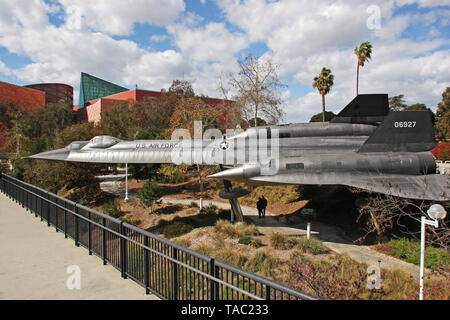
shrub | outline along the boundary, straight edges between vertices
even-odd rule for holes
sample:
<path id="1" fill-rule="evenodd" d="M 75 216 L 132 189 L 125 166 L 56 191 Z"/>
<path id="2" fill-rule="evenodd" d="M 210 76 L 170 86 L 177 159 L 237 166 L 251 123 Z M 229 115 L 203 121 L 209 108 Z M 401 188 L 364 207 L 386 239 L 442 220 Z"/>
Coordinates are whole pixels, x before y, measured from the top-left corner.
<path id="1" fill-rule="evenodd" d="M 295 247 L 297 249 L 305 253 L 310 253 L 314 255 L 323 254 L 329 253 L 330 251 L 321 241 L 313 237 L 312 236 L 309 240 L 306 238 L 301 238 L 297 239 L 297 243 Z"/>
<path id="2" fill-rule="evenodd" d="M 255 248 L 259 248 L 263 246 L 263 244 L 261 240 L 257 238 L 252 238 L 252 240 L 250 244 L 251 246 Z"/>
<path id="3" fill-rule="evenodd" d="M 230 219 L 230 210 L 222 209 L 221 208 L 218 212 L 218 217 L 219 219 L 223 219 L 225 220 Z"/>
<path id="4" fill-rule="evenodd" d="M 298 242 L 297 239 L 293 238 L 277 232 L 274 232 L 270 237 L 270 242 L 272 246 L 276 249 L 281 250 L 286 250 L 291 249 L 296 246 Z"/>
<path id="5" fill-rule="evenodd" d="M 279 259 L 268 256 L 265 252 L 261 251 L 257 251 L 247 262 L 244 267 L 246 271 L 257 273 L 255 272 L 259 272 L 266 276 L 273 277 L 275 269 L 279 266 L 281 262 Z"/>
<path id="6" fill-rule="evenodd" d="M 126 214 L 125 216 L 120 217 L 120 221 L 121 219 L 124 223 L 125 222 L 134 226 L 137 226 L 140 222 L 140 220 L 131 216 L 130 214 Z"/>
<path id="7" fill-rule="evenodd" d="M 411 263 L 418 265 L 420 264 L 420 242 L 416 240 L 405 238 L 398 238 L 390 241 L 392 247 L 391 252 L 392 255 L 399 258 Z M 446 250 L 437 248 L 431 246 L 427 246 L 425 252 L 425 267 L 433 269 L 441 268 L 445 269 L 450 267 L 450 255 Z"/>
<path id="8" fill-rule="evenodd" d="M 174 221 L 176 222 L 171 223 L 164 227 L 163 232 L 164 235 L 168 238 L 174 238 L 185 234 L 191 232 L 194 228 L 193 226 L 184 222 L 178 221 Z"/>
<path id="9" fill-rule="evenodd" d="M 185 181 L 186 173 L 184 169 L 178 166 L 170 164 L 163 164 L 159 170 L 158 171 L 159 176 L 158 177 L 161 182 L 166 183 L 174 183 L 172 184 L 180 183 Z"/>
<path id="10" fill-rule="evenodd" d="M 220 261 L 231 265 L 236 267 L 241 268 L 244 266 L 247 261 L 247 257 L 243 254 L 237 250 L 233 249 L 229 247 L 223 247 L 222 249 L 218 250 L 214 253 L 214 258 Z"/>
<path id="11" fill-rule="evenodd" d="M 198 208 L 199 206 L 197 202 L 193 201 L 188 205 L 188 208 Z"/>
<path id="12" fill-rule="evenodd" d="M 249 225 L 242 222 L 240 222 L 233 224 L 231 222 L 224 220 L 219 220 L 214 227 L 216 231 L 221 233 L 229 237 L 236 238 L 238 238 L 244 236 L 248 236 L 257 235 L 260 233 L 255 225 Z"/>
<path id="13" fill-rule="evenodd" d="M 289 264 L 288 281 L 290 286 L 303 289 L 308 288 L 313 294 L 322 299 L 356 299 L 366 288 L 366 280 L 367 276 L 366 267 L 362 264 L 355 262 L 345 255 L 338 256 L 335 261 L 322 261 L 313 262 L 298 254 L 297 259 L 293 259 Z"/>
<path id="14" fill-rule="evenodd" d="M 249 236 L 244 236 L 240 237 L 240 238 L 238 242 L 241 244 L 247 245 L 251 244 L 252 240 L 253 239 Z"/>
<path id="15" fill-rule="evenodd" d="M 200 214 L 216 214 L 217 210 L 217 206 L 216 206 L 212 204 L 211 204 L 207 206 L 202 208 L 200 211 Z"/>
<path id="16" fill-rule="evenodd" d="M 120 210 L 120 206 L 117 199 L 114 199 L 102 205 L 102 211 L 106 214 L 112 217 L 117 218 L 121 217 L 123 213 Z"/>
<path id="17" fill-rule="evenodd" d="M 152 213 L 153 211 L 153 206 L 161 197 L 162 196 L 162 192 L 158 185 L 150 181 L 147 181 L 144 185 L 138 192 L 138 197 L 141 202 L 144 206 L 150 207 L 151 211 Z"/>

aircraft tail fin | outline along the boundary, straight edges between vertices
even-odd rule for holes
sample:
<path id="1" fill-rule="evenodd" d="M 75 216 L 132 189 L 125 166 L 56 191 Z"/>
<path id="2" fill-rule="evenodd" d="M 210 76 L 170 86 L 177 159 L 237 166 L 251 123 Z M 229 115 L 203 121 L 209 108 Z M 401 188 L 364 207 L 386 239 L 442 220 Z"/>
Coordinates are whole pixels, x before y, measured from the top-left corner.
<path id="1" fill-rule="evenodd" d="M 350 123 L 371 124 L 381 123 L 389 112 L 388 94 L 359 94 L 343 109 L 339 113 L 336 117 L 331 120 L 332 123 Z"/>
<path id="2" fill-rule="evenodd" d="M 372 152 L 419 152 L 428 151 L 434 148 L 437 144 L 433 121 L 433 116 L 430 110 L 425 111 L 405 111 L 391 112 L 361 147 L 358 151 L 359 153 Z"/>

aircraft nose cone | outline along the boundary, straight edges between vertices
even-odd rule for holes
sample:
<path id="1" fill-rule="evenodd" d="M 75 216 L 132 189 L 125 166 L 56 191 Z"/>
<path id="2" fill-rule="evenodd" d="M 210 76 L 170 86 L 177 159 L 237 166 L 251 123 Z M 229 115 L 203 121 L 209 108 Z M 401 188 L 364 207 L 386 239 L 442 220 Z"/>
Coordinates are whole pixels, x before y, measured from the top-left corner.
<path id="1" fill-rule="evenodd" d="M 70 151 L 65 148 L 61 148 L 63 149 L 60 149 L 44 152 L 30 156 L 27 158 L 36 159 L 57 160 L 65 160 L 67 159 L 70 152 Z"/>

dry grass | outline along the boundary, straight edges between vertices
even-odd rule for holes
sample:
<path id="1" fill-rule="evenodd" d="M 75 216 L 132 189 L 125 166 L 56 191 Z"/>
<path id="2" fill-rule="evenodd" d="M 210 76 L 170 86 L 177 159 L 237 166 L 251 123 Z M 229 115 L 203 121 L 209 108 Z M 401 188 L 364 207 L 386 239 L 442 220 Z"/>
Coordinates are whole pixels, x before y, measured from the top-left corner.
<path id="1" fill-rule="evenodd" d="M 224 220 L 219 220 L 214 227 L 216 231 L 225 235 L 232 238 L 237 238 L 245 236 L 249 236 L 258 235 L 259 233 L 258 229 L 255 225 L 251 224 L 250 225 L 242 222 L 240 222 L 233 224 L 231 222 Z"/>
<path id="2" fill-rule="evenodd" d="M 291 237 L 281 234 L 261 235 L 255 225 L 240 223 L 233 224 L 224 220 L 218 220 L 214 226 L 199 227 L 184 235 L 171 239 L 181 245 L 218 260 L 255 273 L 314 295 L 314 291 L 303 284 L 293 282 L 294 277 L 290 272 L 290 267 L 297 261 L 305 261 L 318 268 L 325 274 L 333 275 L 338 278 L 347 279 L 351 282 L 360 279 L 361 270 L 366 271 L 368 266 L 356 262 L 344 255 L 338 255 L 328 250 L 320 240 L 313 238 L 309 240 L 303 238 Z M 144 229 L 153 228 L 150 232 L 159 232 L 157 226 L 166 224 L 179 219 L 189 219 L 199 214 L 198 208 L 190 208 L 183 206 L 175 208 L 168 204 L 161 205 L 161 214 L 149 214 L 148 209 L 142 208 L 137 201 L 126 202 L 119 200 L 121 210 L 126 214 L 121 218 L 135 224 Z M 382 286 L 380 290 L 372 291 L 365 287 L 358 294 L 356 298 L 361 299 L 418 299 L 418 284 L 416 280 L 411 279 L 407 273 L 400 270 L 390 271 L 382 270 Z M 426 299 L 435 299 L 450 300 L 450 280 L 436 276 L 425 280 L 425 293 Z M 251 238 L 251 242 L 247 244 L 239 244 L 238 239 L 245 236 Z M 331 271 L 338 261 L 342 261 L 337 271 Z M 346 299 L 345 295 L 336 298 Z M 342 288 L 336 288 L 336 292 L 342 290 Z"/>

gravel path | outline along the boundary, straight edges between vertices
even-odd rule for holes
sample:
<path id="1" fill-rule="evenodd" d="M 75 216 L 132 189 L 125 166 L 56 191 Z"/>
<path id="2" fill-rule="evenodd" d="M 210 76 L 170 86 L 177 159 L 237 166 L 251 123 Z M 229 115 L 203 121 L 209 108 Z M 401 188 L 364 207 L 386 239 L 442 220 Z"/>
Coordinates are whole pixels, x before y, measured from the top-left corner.
<path id="1" fill-rule="evenodd" d="M 419 267 L 415 265 L 381 253 L 366 246 L 356 245 L 346 238 L 343 231 L 337 227 L 325 224 L 311 219 L 311 234 L 321 240 L 330 249 L 338 253 L 348 253 L 351 258 L 359 262 L 363 262 L 371 266 L 378 266 L 389 270 L 401 269 L 407 272 L 415 279 L 419 279 Z M 278 217 L 269 212 L 266 213 L 266 217 L 260 219 L 256 208 L 241 205 L 244 216 L 251 219 L 254 224 L 258 226 L 261 233 L 268 235 L 277 232 L 291 236 L 306 236 L 306 223 L 299 223 L 295 224 L 289 223 L 282 217 Z M 124 188 L 120 186 L 120 182 L 125 180 L 125 173 L 120 173 L 116 175 L 100 176 L 101 181 L 100 185 L 102 190 L 120 197 L 125 197 L 125 192 Z M 162 199 L 163 203 L 184 204 L 189 204 L 192 202 L 199 204 L 199 200 L 185 199 L 176 199 L 164 197 Z M 230 209 L 229 203 L 216 201 L 203 200 L 203 207 L 212 204 L 222 209 Z M 136 197 L 136 193 L 129 191 L 129 198 Z"/>

